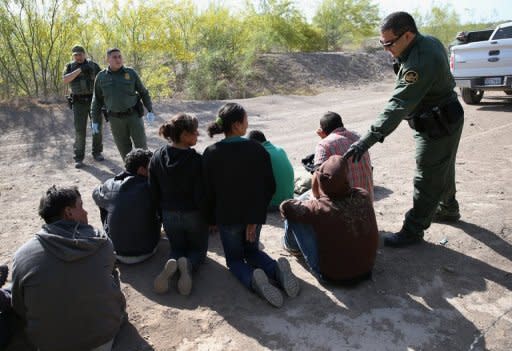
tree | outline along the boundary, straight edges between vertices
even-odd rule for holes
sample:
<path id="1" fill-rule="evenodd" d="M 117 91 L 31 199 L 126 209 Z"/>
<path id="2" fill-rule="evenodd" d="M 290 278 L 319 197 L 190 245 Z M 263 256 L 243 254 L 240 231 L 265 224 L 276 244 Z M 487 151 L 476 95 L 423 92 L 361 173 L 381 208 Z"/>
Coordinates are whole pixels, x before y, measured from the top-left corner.
<path id="1" fill-rule="evenodd" d="M 72 13 L 71 8 L 77 5 L 80 1 L 72 1 L 64 3 L 64 0 L 53 0 L 49 1 L 37 0 L 1 0 L 0 5 L 0 69 L 3 84 L 10 85 L 4 88 L 22 95 L 37 96 L 48 96 L 60 87 L 60 73 L 65 57 L 63 49 L 72 35 L 71 25 L 76 17 Z"/>
<path id="2" fill-rule="evenodd" d="M 312 51 L 320 49 L 319 43 L 320 37 L 320 33 L 307 23 L 292 1 L 288 0 L 260 0 L 257 7 L 250 3 L 246 4 L 246 10 L 243 12 L 248 13 L 244 19 L 246 31 L 248 32 L 249 44 L 248 49 L 252 49 L 255 52 L 271 52 Z"/>
<path id="3" fill-rule="evenodd" d="M 379 20 L 378 11 L 378 6 L 370 2 L 370 0 L 323 0 L 318 9 L 313 19 L 313 23 L 320 29 L 323 39 L 323 50 L 336 50 L 340 49 L 346 44 L 360 41 L 364 38 L 370 36 L 374 33 Z"/>
<path id="4" fill-rule="evenodd" d="M 225 7 L 213 4 L 205 11 L 199 15 L 194 27 L 194 39 L 192 46 L 195 56 L 194 66 L 190 71 L 187 83 L 190 94 L 196 98 L 221 99 L 231 97 L 230 91 L 237 90 L 243 86 L 244 72 L 243 68 L 246 57 L 244 51 L 245 36 L 244 25 L 240 19 L 230 14 L 229 10 Z"/>
<path id="5" fill-rule="evenodd" d="M 459 16 L 450 4 L 440 6 L 434 5 L 428 13 L 422 16 L 417 9 L 412 15 L 415 19 L 417 26 L 421 32 L 433 36 L 437 38 L 446 45 L 453 41 L 457 32 L 462 30 L 461 28 Z"/>

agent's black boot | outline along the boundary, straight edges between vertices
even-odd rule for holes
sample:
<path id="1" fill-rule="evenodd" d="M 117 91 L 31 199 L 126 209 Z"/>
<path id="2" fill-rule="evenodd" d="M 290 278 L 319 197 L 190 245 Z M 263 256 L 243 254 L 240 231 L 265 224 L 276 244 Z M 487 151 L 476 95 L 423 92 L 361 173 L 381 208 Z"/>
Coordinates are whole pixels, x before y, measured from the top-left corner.
<path id="1" fill-rule="evenodd" d="M 403 228 L 399 232 L 391 234 L 384 235 L 384 246 L 392 247 L 396 248 L 408 246 L 416 244 L 423 242 L 423 235 L 410 233 L 410 232 Z"/>

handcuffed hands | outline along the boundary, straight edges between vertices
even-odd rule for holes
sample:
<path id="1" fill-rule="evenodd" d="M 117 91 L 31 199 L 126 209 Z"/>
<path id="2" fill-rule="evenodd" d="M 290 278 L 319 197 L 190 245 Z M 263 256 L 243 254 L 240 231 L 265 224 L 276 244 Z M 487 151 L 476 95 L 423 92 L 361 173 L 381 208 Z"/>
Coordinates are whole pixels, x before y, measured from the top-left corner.
<path id="1" fill-rule="evenodd" d="M 148 112 L 146 116 L 146 119 L 149 124 L 150 124 L 155 121 L 155 116 L 153 112 Z"/>
<path id="2" fill-rule="evenodd" d="M 360 140 L 351 145 L 347 151 L 343 156 L 343 160 L 347 160 L 352 157 L 353 162 L 356 163 L 360 161 L 364 154 L 369 148 L 367 144 L 364 141 Z"/>

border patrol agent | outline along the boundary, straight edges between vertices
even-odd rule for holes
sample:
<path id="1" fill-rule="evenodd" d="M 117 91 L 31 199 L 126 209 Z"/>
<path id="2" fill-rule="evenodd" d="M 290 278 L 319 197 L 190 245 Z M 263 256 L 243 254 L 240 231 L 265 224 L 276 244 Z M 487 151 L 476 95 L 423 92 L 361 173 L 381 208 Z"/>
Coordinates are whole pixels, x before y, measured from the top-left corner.
<path id="1" fill-rule="evenodd" d="M 72 48 L 72 53 L 73 61 L 67 64 L 63 73 L 63 82 L 70 85 L 71 95 L 67 98 L 73 111 L 75 132 L 74 155 L 75 167 L 79 168 L 83 166 L 83 160 L 85 155 L 86 139 L 87 122 L 89 118 L 90 106 L 92 98 L 95 78 L 101 69 L 94 61 L 87 60 L 85 50 L 82 46 L 77 45 Z M 92 150 L 93 158 L 97 161 L 103 161 L 103 157 L 101 153 L 103 149 L 101 127 L 101 122 L 98 127 L 99 132 L 92 135 Z"/>
<path id="2" fill-rule="evenodd" d="M 147 149 L 146 137 L 142 118 L 144 111 L 142 102 L 148 111 L 146 118 L 149 123 L 153 122 L 155 117 L 152 111 L 152 104 L 150 96 L 137 73 L 134 69 L 123 66 L 123 59 L 119 48 L 112 48 L 107 51 L 109 66 L 98 74 L 95 82 L 94 91 L 91 107 L 91 114 L 93 121 L 93 132 L 99 132 L 99 126 L 101 122 L 101 107 L 106 106 L 106 116 L 110 122 L 111 130 L 115 143 L 123 160 L 133 147 Z"/>
<path id="3" fill-rule="evenodd" d="M 416 169 L 414 181 L 413 207 L 406 213 L 402 228 L 398 233 L 389 234 L 384 237 L 384 246 L 400 247 L 423 242 L 423 231 L 428 228 L 433 220 L 446 221 L 456 221 L 460 218 L 458 202 L 455 198 L 455 160 L 464 122 L 464 113 L 454 90 L 455 84 L 449 69 L 447 54 L 441 42 L 435 38 L 421 35 L 418 31 L 413 17 L 405 12 L 395 12 L 386 17 L 381 24 L 381 44 L 395 59 L 396 84 L 392 96 L 384 110 L 370 128 L 369 132 L 362 138 L 351 146 L 344 156 L 345 159 L 352 157 L 354 162 L 359 161 L 365 151 L 377 142 L 383 142 L 385 137 L 394 131 L 403 119 L 408 120 L 409 125 L 415 130 L 416 154 Z"/>

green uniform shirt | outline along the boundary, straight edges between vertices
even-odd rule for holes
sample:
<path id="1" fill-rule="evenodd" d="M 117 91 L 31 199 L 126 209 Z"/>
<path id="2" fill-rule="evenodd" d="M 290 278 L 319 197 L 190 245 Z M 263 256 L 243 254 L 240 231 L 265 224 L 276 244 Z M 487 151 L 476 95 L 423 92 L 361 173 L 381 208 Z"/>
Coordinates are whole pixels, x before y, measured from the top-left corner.
<path id="1" fill-rule="evenodd" d="M 91 68 L 88 73 L 81 72 L 76 78 L 72 80 L 69 84 L 72 94 L 77 95 L 92 95 L 93 93 L 95 77 L 102 69 L 94 62 L 89 60 L 85 60 L 84 63 L 80 64 L 74 61 L 67 64 L 64 70 L 63 75 L 69 74 L 74 71 L 79 67 L 85 65 L 89 66 Z"/>
<path id="2" fill-rule="evenodd" d="M 372 125 L 369 131 L 362 139 L 370 147 L 378 141 L 382 142 L 386 136 L 393 132 L 404 118 L 427 106 L 437 106 L 458 98 L 454 90 L 455 83 L 449 68 L 448 58 L 444 47 L 440 41 L 433 37 L 418 34 L 411 44 L 398 59 L 399 68 L 393 93 L 384 110 Z"/>
<path id="3" fill-rule="evenodd" d="M 152 112 L 152 103 L 148 91 L 143 84 L 135 70 L 131 68 L 122 66 L 118 71 L 112 71 L 108 68 L 104 69 L 97 75 L 94 87 L 94 92 L 91 107 L 91 114 L 93 121 L 98 122 L 101 118 L 101 107 L 106 106 L 107 111 L 118 112 L 124 112 L 135 106 L 140 96 L 144 105 L 148 111 Z"/>

